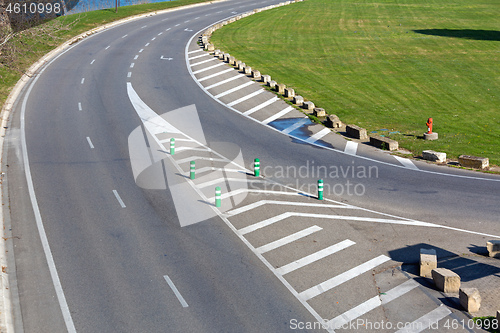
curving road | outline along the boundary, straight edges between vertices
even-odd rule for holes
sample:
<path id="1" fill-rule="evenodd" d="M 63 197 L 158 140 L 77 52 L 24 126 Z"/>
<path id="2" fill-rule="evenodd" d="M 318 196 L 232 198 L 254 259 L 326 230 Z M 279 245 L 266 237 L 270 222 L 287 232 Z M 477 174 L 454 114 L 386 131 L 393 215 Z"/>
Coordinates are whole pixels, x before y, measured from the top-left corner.
<path id="1" fill-rule="evenodd" d="M 424 243 L 456 253 L 465 253 L 470 245 L 483 246 L 485 237 L 499 235 L 500 177 L 417 163 L 419 171 L 404 167 L 385 154 L 369 150 L 361 157 L 308 144 L 267 127 L 224 106 L 200 88 L 190 67 L 197 50 L 198 32 L 216 22 L 246 11 L 278 2 L 231 0 L 136 20 L 101 32 L 76 44 L 48 64 L 32 79 L 17 100 L 7 136 L 4 163 L 6 168 L 19 292 L 16 322 L 27 332 L 272 332 L 289 331 L 291 318 L 304 323 L 333 318 L 365 300 L 361 293 L 351 292 L 357 286 L 344 283 L 348 307 L 330 309 L 334 299 L 316 297 L 314 286 L 324 280 L 331 290 L 337 281 L 328 277 L 332 274 L 347 279 L 339 270 L 327 275 L 325 267 L 347 266 L 358 258 L 369 261 L 374 257 L 390 267 L 406 255 L 396 258 L 390 254 L 414 244 Z M 145 105 L 159 115 L 190 106 L 196 106 L 196 118 L 186 111 L 194 129 L 199 117 L 206 143 L 230 142 L 239 148 L 247 171 L 252 169 L 253 158 L 260 158 L 266 179 L 311 193 L 318 176 L 311 173 L 312 166 L 374 168 L 378 171 L 370 178 L 349 174 L 340 178 L 325 178 L 325 187 L 348 181 L 363 185 L 363 195 L 324 193 L 331 200 L 328 214 L 346 207 L 352 211 L 353 221 L 341 221 L 342 225 L 317 222 L 324 235 L 313 241 L 320 247 L 303 250 L 308 254 L 337 242 L 347 247 L 356 242 L 360 248 L 338 262 L 312 262 L 313 283 L 289 265 L 286 272 L 273 269 L 290 262 L 282 252 L 263 257 L 262 246 L 287 235 L 290 230 L 300 232 L 297 222 L 322 219 L 316 215 L 292 217 L 288 225 L 274 224 L 269 232 L 246 236 L 245 227 L 289 210 L 274 207 L 259 211 L 236 212 L 212 216 L 208 220 L 185 227 L 180 226 L 174 191 L 138 187 L 132 171 L 129 136 L 136 128 L 149 129 L 137 105 Z M 315 199 L 272 193 L 265 199 L 302 202 L 310 208 L 318 203 Z M 306 165 L 309 171 L 302 178 L 281 170 L 297 170 Z M 171 157 L 163 166 L 165 174 L 177 174 Z M 263 195 L 245 197 L 238 207 L 257 202 Z M 235 154 L 222 146 L 216 152 L 232 160 Z M 315 207 L 300 214 L 323 213 L 324 207 Z M 199 198 L 189 194 L 194 210 L 198 210 Z M 362 281 L 358 286 L 372 288 L 373 281 Z M 176 126 L 190 131 L 183 118 Z M 302 248 L 288 250 L 299 258 Z M 214 190 L 211 186 L 204 194 L 206 200 Z M 181 113 L 167 119 L 174 124 Z M 202 138 L 198 130 L 186 134 Z M 353 243 L 341 243 L 347 236 Z M 281 192 L 294 192 L 279 186 Z M 175 158 L 190 158 L 179 153 Z"/>

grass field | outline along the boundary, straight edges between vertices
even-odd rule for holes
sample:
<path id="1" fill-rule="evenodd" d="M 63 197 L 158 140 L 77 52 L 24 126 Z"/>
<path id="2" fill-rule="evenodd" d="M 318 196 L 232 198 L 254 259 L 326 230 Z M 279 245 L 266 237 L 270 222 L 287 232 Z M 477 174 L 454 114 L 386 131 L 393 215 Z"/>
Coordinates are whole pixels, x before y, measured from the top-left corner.
<path id="1" fill-rule="evenodd" d="M 209 1 L 210 0 L 175 0 L 175 1 L 120 7 L 117 14 L 114 8 L 64 16 L 17 33 L 6 43 L 0 47 L 0 103 L 3 105 L 13 87 L 29 67 L 41 57 L 64 42 L 81 33 L 104 24 L 134 15 L 151 12 L 174 7 Z M 10 34 L 6 26 L 0 32 L 0 36 L 4 37 Z"/>
<path id="2" fill-rule="evenodd" d="M 500 164 L 500 3 L 496 0 L 306 0 L 302 2 L 260 13 L 228 25 L 214 33 L 212 40 L 216 46 L 280 82 L 294 88 L 296 92 L 333 114 L 337 114 L 343 122 L 360 126 L 398 140 L 402 146 L 410 150 L 417 156 L 425 149 L 447 152 L 449 158 L 455 158 L 462 154 L 490 157 L 490 164 Z M 425 124 L 429 116 L 434 119 L 434 131 L 439 133 L 439 141 L 424 141 L 421 137 L 427 128 Z"/>

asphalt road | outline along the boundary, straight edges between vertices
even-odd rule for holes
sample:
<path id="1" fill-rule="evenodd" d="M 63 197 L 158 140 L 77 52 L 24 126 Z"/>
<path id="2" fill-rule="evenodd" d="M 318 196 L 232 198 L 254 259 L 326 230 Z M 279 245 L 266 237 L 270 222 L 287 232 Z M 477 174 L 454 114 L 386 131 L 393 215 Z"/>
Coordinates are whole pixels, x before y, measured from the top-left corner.
<path id="1" fill-rule="evenodd" d="M 340 181 L 351 180 L 364 186 L 363 196 L 326 195 L 332 199 L 389 214 L 485 233 L 498 234 L 500 183 L 495 175 L 479 175 L 494 181 L 427 173 L 390 166 L 308 145 L 266 128 L 223 107 L 201 91 L 187 71 L 185 56 L 186 44 L 196 32 L 221 19 L 278 1 L 228 1 L 141 19 L 102 32 L 80 42 L 56 59 L 18 99 L 10 126 L 6 144 L 7 175 L 22 321 L 25 332 L 61 332 L 67 330 L 68 318 L 64 318 L 49 266 L 36 223 L 23 161 L 21 117 L 25 113 L 26 150 L 40 214 L 74 326 L 79 332 L 288 332 L 291 317 L 305 322 L 315 320 L 310 313 L 218 217 L 184 228 L 180 227 L 170 191 L 141 189 L 132 176 L 128 137 L 142 123 L 131 103 L 127 91 L 127 82 L 131 83 L 139 96 L 151 109 L 160 114 L 195 104 L 207 142 L 230 142 L 240 147 L 247 169 L 257 156 L 269 170 L 308 165 L 377 167 L 377 177 L 358 179 L 348 176 Z M 316 183 L 317 177 L 310 173 L 304 177 L 268 172 L 265 177 L 297 187 Z M 479 176 L 475 173 L 427 166 L 429 170 L 450 174 Z M 168 281 L 176 286 L 182 298 L 177 297 Z M 326 179 L 326 184 L 335 185 L 340 179 Z"/>

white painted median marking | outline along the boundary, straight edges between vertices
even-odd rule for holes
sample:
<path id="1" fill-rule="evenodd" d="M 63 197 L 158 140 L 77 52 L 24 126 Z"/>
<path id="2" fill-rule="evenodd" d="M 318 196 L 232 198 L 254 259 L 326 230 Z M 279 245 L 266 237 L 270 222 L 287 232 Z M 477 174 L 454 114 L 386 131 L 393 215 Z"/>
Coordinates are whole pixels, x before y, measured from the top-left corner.
<path id="1" fill-rule="evenodd" d="M 318 204 L 306 202 L 294 202 L 284 201 L 266 200 L 262 200 L 257 202 L 232 210 L 226 213 L 227 215 L 234 216 L 254 209 L 267 204 L 281 205 L 294 206 L 319 207 L 326 208 L 340 208 L 344 209 L 347 208 L 351 209 L 355 209 L 355 207 L 343 204 L 334 205 L 324 204 Z"/>
<path id="2" fill-rule="evenodd" d="M 135 55 L 134 60 L 137 60 L 139 56 L 140 55 Z"/>
<path id="3" fill-rule="evenodd" d="M 82 78 L 81 80 L 81 84 L 84 84 L 85 78 Z"/>
<path id="4" fill-rule="evenodd" d="M 446 306 L 442 305 L 425 315 L 421 317 L 415 321 L 407 325 L 409 327 L 398 330 L 396 333 L 417 333 L 421 332 L 434 325 L 442 319 L 450 314 L 451 312 Z"/>
<path id="5" fill-rule="evenodd" d="M 219 82 L 206 87 L 204 88 L 208 90 L 213 88 L 219 86 L 237 79 L 242 77 L 246 75 L 240 74 L 237 75 L 232 77 L 225 80 Z"/>
<path id="6" fill-rule="evenodd" d="M 126 206 L 120 196 L 116 190 L 114 190 L 112 191 L 116 198 L 122 208 L 126 208 Z"/>
<path id="7" fill-rule="evenodd" d="M 313 143 L 321 139 L 325 136 L 331 132 L 332 131 L 328 128 L 325 128 L 310 137 L 306 140 L 305 141 L 309 143 Z"/>
<path id="8" fill-rule="evenodd" d="M 283 246 L 310 235 L 323 229 L 317 226 L 313 226 L 311 227 L 282 238 L 278 240 L 262 246 L 256 249 L 257 252 L 261 254 L 265 253 Z"/>
<path id="9" fill-rule="evenodd" d="M 206 53 L 198 56 L 195 56 L 187 59 L 190 61 L 204 57 L 209 56 L 209 55 L 210 54 Z M 217 58 L 212 58 L 215 59 Z"/>
<path id="10" fill-rule="evenodd" d="M 328 323 L 328 327 L 339 328 L 355 319 L 356 319 L 372 310 L 397 298 L 407 293 L 417 287 L 418 287 L 418 283 L 413 280 L 409 280 L 383 294 L 378 295 L 336 317 L 329 322 Z"/>
<path id="11" fill-rule="evenodd" d="M 201 61 L 190 65 L 192 67 L 206 63 L 211 61 L 218 60 L 215 58 L 209 58 L 211 59 Z"/>
<path id="12" fill-rule="evenodd" d="M 151 44 L 149 42 L 145 44 L 145 47 L 149 46 Z"/>
<path id="13" fill-rule="evenodd" d="M 180 24 L 176 24 L 175 27 L 181 26 L 180 25 Z"/>
<path id="14" fill-rule="evenodd" d="M 356 155 L 358 146 L 358 143 L 356 142 L 351 141 L 347 141 L 344 150 L 345 153 L 351 155 Z"/>
<path id="15" fill-rule="evenodd" d="M 418 170 L 417 166 L 409 159 L 400 157 L 398 156 L 394 156 L 397 161 L 401 163 L 404 167 L 415 170 Z"/>
<path id="16" fill-rule="evenodd" d="M 140 49 L 139 52 L 140 53 L 142 53 L 144 49 Z"/>
<path id="17" fill-rule="evenodd" d="M 93 59 L 90 64 L 90 65 L 94 64 L 94 63 L 96 60 L 97 59 Z"/>
<path id="18" fill-rule="evenodd" d="M 180 293 L 177 288 L 167 274 L 166 276 L 165 274 L 164 278 L 178 299 L 181 304 L 184 308 L 188 307 L 188 304 Z"/>
<path id="19" fill-rule="evenodd" d="M 104 49 L 106 50 L 110 48 L 110 45 L 109 45 Z"/>
<path id="20" fill-rule="evenodd" d="M 305 117 L 307 118 L 302 118 L 302 119 L 298 121 L 294 124 L 283 130 L 282 133 L 287 134 L 288 134 L 302 126 L 307 123 L 310 122 L 309 118 Z"/>
<path id="21" fill-rule="evenodd" d="M 198 50 L 189 51 L 188 54 L 199 53 L 197 52 L 202 52 L 204 51 L 200 49 Z"/>
<path id="22" fill-rule="evenodd" d="M 239 99 L 232 102 L 226 105 L 230 106 L 233 106 L 238 104 L 242 102 L 252 98 L 264 92 L 266 90 L 260 89 L 259 90 L 252 93 Z"/>
<path id="23" fill-rule="evenodd" d="M 217 99 L 230 94 L 237 91 L 249 86 L 253 84 L 253 81 L 250 81 L 233 88 L 219 94 L 213 97 L 217 98 Z"/>
<path id="24" fill-rule="evenodd" d="M 273 97 L 273 98 L 243 113 L 245 115 L 249 115 L 268 106 L 278 100 L 280 99 L 277 97 Z"/>
<path id="25" fill-rule="evenodd" d="M 128 72 L 127 77 L 130 78 L 132 74 L 132 72 Z"/>
<path id="26" fill-rule="evenodd" d="M 145 25 L 140 28 L 142 29 L 147 27 L 147 25 L 146 25 Z"/>
<path id="27" fill-rule="evenodd" d="M 307 301 L 327 291 L 336 287 L 341 284 L 358 276 L 390 260 L 390 258 L 384 255 L 381 255 L 349 270 L 317 285 L 306 290 L 298 294 L 302 300 Z"/>
<path id="28" fill-rule="evenodd" d="M 87 140 L 89 145 L 91 149 L 94 149 L 94 146 L 90 138 L 91 137 L 87 137 Z"/>
<path id="29" fill-rule="evenodd" d="M 322 259 L 330 255 L 340 251 L 349 247 L 356 243 L 350 240 L 349 240 L 345 240 L 341 242 L 324 249 L 317 252 L 295 261 L 291 263 L 276 269 L 276 272 L 281 275 L 284 275 L 291 272 L 310 264 Z"/>
<path id="30" fill-rule="evenodd" d="M 201 78 L 197 81 L 201 82 L 215 77 L 216 77 L 229 72 L 233 72 L 235 71 L 231 68 L 224 70 L 220 72 L 218 72 L 214 74 Z"/>
<path id="31" fill-rule="evenodd" d="M 266 119 L 261 123 L 266 124 L 267 124 L 283 116 L 294 109 L 292 106 L 290 106 L 285 109 L 273 115 Z"/>
<path id="32" fill-rule="evenodd" d="M 221 63 L 211 66 L 207 67 L 203 69 L 198 70 L 193 72 L 193 74 L 196 74 L 204 72 L 212 69 L 217 67 L 225 65 L 225 63 Z"/>
<path id="33" fill-rule="evenodd" d="M 135 63 L 131 63 L 130 68 L 133 68 L 135 65 Z"/>
<path id="34" fill-rule="evenodd" d="M 78 107 L 79 111 L 82 111 L 82 105 L 80 101 L 78 104 Z"/>
<path id="35" fill-rule="evenodd" d="M 163 32 L 161 32 L 157 34 L 159 35 L 157 36 L 161 36 L 163 33 Z"/>
<path id="36" fill-rule="evenodd" d="M 129 35 L 125 34 L 127 35 L 122 36 L 122 38 L 125 38 Z"/>

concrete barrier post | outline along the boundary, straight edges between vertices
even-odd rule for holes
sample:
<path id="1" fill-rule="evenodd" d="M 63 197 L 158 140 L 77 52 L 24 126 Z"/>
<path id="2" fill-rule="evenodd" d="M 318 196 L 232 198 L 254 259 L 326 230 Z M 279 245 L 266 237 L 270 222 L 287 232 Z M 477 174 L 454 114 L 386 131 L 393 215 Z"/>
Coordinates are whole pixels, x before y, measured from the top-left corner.
<path id="1" fill-rule="evenodd" d="M 460 288 L 461 281 L 459 275 L 455 273 L 448 269 L 442 268 L 436 268 L 431 271 L 432 277 L 435 284 L 438 289 L 446 293 L 458 293 Z"/>
<path id="2" fill-rule="evenodd" d="M 302 96 L 298 95 L 296 95 L 293 100 L 293 103 L 297 105 L 298 106 L 302 106 L 304 102 L 304 98 Z"/>
<path id="3" fill-rule="evenodd" d="M 173 155 L 175 154 L 175 139 L 173 138 L 171 138 L 170 143 L 170 154 Z"/>
<path id="4" fill-rule="evenodd" d="M 271 76 L 269 75 L 262 75 L 262 82 L 266 84 L 271 81 Z"/>
<path id="5" fill-rule="evenodd" d="M 421 250 L 420 248 L 420 276 L 423 277 L 432 278 L 432 270 L 437 268 L 437 257 L 435 249 L 426 249 L 422 248 Z"/>
<path id="6" fill-rule="evenodd" d="M 190 164 L 190 179 L 193 180 L 195 179 L 195 161 L 191 161 Z"/>
<path id="7" fill-rule="evenodd" d="M 215 203 L 216 207 L 221 207 L 221 189 L 218 185 L 215 190 Z"/>
<path id="8" fill-rule="evenodd" d="M 257 157 L 254 161 L 254 175 L 255 177 L 259 177 L 260 175 L 260 161 Z"/>
<path id="9" fill-rule="evenodd" d="M 487 249 L 489 253 L 489 256 L 493 258 L 500 258 L 500 240 L 489 240 L 491 241 L 487 241 Z"/>
<path id="10" fill-rule="evenodd" d="M 481 297 L 477 288 L 460 288 L 459 293 L 459 300 L 461 305 L 467 312 L 471 313 L 478 312 L 480 308 L 481 304 Z"/>
<path id="11" fill-rule="evenodd" d="M 324 182 L 321 178 L 319 181 L 318 179 L 318 200 L 323 200 L 323 192 Z"/>
<path id="12" fill-rule="evenodd" d="M 294 89 L 290 88 L 286 88 L 285 91 L 285 97 L 291 98 L 295 97 L 295 93 Z"/>

